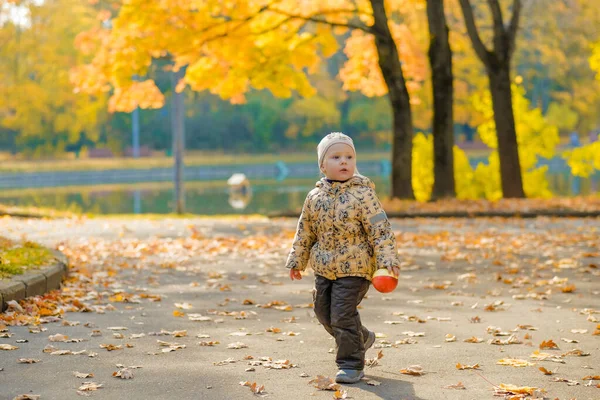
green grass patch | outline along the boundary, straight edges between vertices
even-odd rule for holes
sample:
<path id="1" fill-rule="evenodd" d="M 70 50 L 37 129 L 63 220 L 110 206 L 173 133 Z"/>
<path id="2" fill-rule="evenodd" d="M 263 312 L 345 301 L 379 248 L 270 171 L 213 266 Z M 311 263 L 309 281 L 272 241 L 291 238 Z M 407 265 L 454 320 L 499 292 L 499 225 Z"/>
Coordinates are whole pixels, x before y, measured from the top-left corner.
<path id="1" fill-rule="evenodd" d="M 19 275 L 30 269 L 34 269 L 47 264 L 55 257 L 50 250 L 36 243 L 27 241 L 22 244 L 0 236 L 0 279 L 8 278 L 14 275 Z"/>
<path id="2" fill-rule="evenodd" d="M 63 211 L 52 209 L 47 208 L 31 207 L 25 207 L 13 206 L 4 204 L 0 204 L 0 218 L 5 215 L 9 216 L 29 218 L 68 218 L 76 215 L 67 211 Z M 4 190 L 1 194 L 5 194 Z M 2 197 L 0 194 L 0 198 Z"/>
<path id="3" fill-rule="evenodd" d="M 9 173 L 20 173 L 46 171 L 75 171 L 132 169 L 172 168 L 174 161 L 172 157 L 162 156 L 131 158 L 119 157 L 103 159 L 66 159 L 44 160 L 5 160 L 0 163 L 0 172 Z M 186 166 L 234 165 L 267 164 L 283 161 L 287 163 L 312 162 L 317 163 L 316 152 L 302 152 L 267 154 L 226 154 L 214 152 L 201 152 L 188 151 L 183 159 Z M 374 161 L 390 159 L 391 151 L 358 151 L 358 161 Z M 467 150 L 467 156 L 472 157 L 478 157 L 489 156 L 490 150 Z"/>

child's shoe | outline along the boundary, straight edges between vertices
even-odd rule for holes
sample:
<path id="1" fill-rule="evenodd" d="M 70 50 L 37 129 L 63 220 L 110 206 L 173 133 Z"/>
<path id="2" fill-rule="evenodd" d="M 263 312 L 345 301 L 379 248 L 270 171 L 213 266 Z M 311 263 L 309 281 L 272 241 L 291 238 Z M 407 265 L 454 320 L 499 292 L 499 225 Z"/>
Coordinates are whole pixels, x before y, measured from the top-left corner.
<path id="1" fill-rule="evenodd" d="M 356 370 L 340 369 L 337 373 L 335 379 L 336 383 L 350 383 L 350 384 L 359 382 L 364 376 L 363 370 Z"/>
<path id="2" fill-rule="evenodd" d="M 372 347 L 375 341 L 376 337 L 375 333 L 371 331 L 370 330 L 364 346 L 365 347 L 365 351 Z"/>

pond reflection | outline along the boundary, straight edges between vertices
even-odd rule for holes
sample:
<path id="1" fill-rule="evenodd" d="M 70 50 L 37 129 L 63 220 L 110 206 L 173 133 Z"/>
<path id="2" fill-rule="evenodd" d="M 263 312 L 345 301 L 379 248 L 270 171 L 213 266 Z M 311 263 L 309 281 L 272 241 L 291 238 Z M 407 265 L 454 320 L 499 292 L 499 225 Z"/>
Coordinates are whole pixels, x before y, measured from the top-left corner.
<path id="1" fill-rule="evenodd" d="M 79 213 L 108 214 L 170 213 L 174 209 L 172 184 L 131 185 L 109 186 L 94 187 L 94 186 L 1 191 L 0 196 L 0 203 L 9 205 L 38 207 L 65 210 Z M 314 186 L 316 179 L 299 179 L 281 182 L 269 181 L 252 181 L 249 190 L 233 191 L 227 183 L 195 182 L 186 182 L 185 204 L 187 213 L 210 215 L 227 214 L 265 214 L 289 211 L 296 211 L 301 208 L 306 195 Z M 587 195 L 597 193 L 600 186 L 600 179 L 599 175 L 589 178 L 575 178 L 567 173 L 562 174 L 553 174 L 548 177 L 550 189 L 559 196 Z M 380 198 L 386 198 L 389 192 L 389 181 L 381 179 L 374 179 Z"/>

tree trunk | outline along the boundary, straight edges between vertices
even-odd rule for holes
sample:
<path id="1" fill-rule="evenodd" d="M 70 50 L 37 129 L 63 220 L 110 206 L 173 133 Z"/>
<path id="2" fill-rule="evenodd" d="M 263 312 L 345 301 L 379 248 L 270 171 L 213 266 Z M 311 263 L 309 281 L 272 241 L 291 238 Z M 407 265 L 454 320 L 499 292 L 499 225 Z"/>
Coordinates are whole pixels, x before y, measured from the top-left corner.
<path id="1" fill-rule="evenodd" d="M 511 85 L 509 66 L 510 65 L 491 65 L 487 70 L 489 78 L 498 143 L 498 149 L 500 165 L 501 184 L 504 198 L 525 198 L 524 194 L 516 134 L 515 123 L 513 111 Z"/>
<path id="2" fill-rule="evenodd" d="M 409 96 L 401 65 L 397 48 L 390 31 L 383 0 L 371 0 L 374 18 L 373 29 L 379 64 L 382 74 L 388 88 L 388 93 L 392 109 L 393 121 L 392 127 L 393 131 L 391 194 L 392 198 L 414 199 L 414 194 L 412 186 L 412 161 L 413 131 L 412 116 Z"/>
<path id="3" fill-rule="evenodd" d="M 434 183 L 432 193 L 432 199 L 456 197 L 455 188 L 453 148 L 454 144 L 453 125 L 453 88 L 452 55 L 448 37 L 448 29 L 444 12 L 444 0 L 427 0 L 427 11 L 430 37 L 429 58 L 431 67 L 433 88 L 433 104 L 434 108 L 433 121 L 434 153 Z"/>
<path id="4" fill-rule="evenodd" d="M 510 22 L 506 27 L 503 21 L 502 11 L 498 0 L 487 0 L 493 20 L 493 52 L 487 49 L 478 33 L 472 8 L 469 0 L 459 0 L 468 33 L 476 53 L 485 66 L 489 80 L 497 135 L 502 190 L 504 198 L 525 198 L 524 194 L 512 102 L 510 71 L 511 58 L 514 53 L 516 36 L 518 29 L 521 10 L 521 0 L 513 0 L 512 15 Z"/>

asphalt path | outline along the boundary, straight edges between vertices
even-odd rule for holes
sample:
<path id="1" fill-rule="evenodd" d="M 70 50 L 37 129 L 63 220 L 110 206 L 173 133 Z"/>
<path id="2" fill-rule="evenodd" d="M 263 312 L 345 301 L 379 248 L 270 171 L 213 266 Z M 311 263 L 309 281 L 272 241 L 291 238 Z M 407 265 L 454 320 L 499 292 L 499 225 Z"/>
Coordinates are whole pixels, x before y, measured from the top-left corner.
<path id="1" fill-rule="evenodd" d="M 1 218 L 0 230 L 4 236 L 31 239 L 66 251 L 75 265 L 86 265 L 87 275 L 77 270 L 86 287 L 73 280 L 63 294 L 78 292 L 82 302 L 89 303 L 92 312 L 66 312 L 60 321 L 41 324 L 42 332 L 30 333 L 31 326 L 9 326 L 10 338 L 0 338 L 0 343 L 18 346 L 18 350 L 0 351 L 0 399 L 11 399 L 22 394 L 41 395 L 40 399 L 77 399 L 86 394 L 98 399 L 250 399 L 263 395 L 270 399 L 332 399 L 335 392 L 316 389 L 309 381 L 319 375 L 333 377 L 336 372 L 333 349 L 336 345 L 316 320 L 311 307 L 312 272 L 298 282 L 291 282 L 283 268 L 296 221 L 292 219 L 107 219 L 31 220 Z M 547 399 L 600 399 L 599 381 L 583 381 L 584 376 L 600 375 L 600 336 L 593 334 L 600 319 L 600 219 L 495 219 L 393 220 L 403 262 L 400 283 L 393 293 L 384 295 L 371 288 L 361 307 L 362 322 L 379 336 L 374 347 L 367 352 L 368 360 L 383 355 L 358 384 L 341 387 L 351 399 L 494 399 L 494 388 L 501 384 L 543 388 Z M 49 343 L 59 349 L 85 352 L 75 355 L 52 355 L 42 351 Z M 517 367 L 496 364 L 500 359 L 523 359 L 536 365 Z M 556 362 L 535 360 L 529 356 L 537 350 L 559 356 Z M 494 336 L 493 332 L 507 332 L 522 344 L 493 345 L 489 341 L 508 340 L 510 336 Z M 113 378 L 120 366 L 132 367 L 133 379 Z M 73 343 L 49 342 L 49 336 L 59 334 L 84 341 Z M 411 376 L 400 372 L 414 364 L 422 367 L 423 375 Z M 84 382 L 103 384 L 97 391 L 77 391 Z M 560 350 L 539 350 L 540 342 L 552 339 Z M 265 386 L 263 394 L 253 394 L 245 381 Z M 111 351 L 99 347 L 104 344 L 122 345 L 123 349 Z M 457 365 L 480 365 L 478 370 L 458 370 Z M 40 359 L 35 365 L 16 362 L 20 358 Z M 552 380 L 557 377 L 579 382 L 578 386 Z M 576 348 L 588 356 L 563 355 Z M 134 296 L 127 301 L 114 300 L 121 293 Z M 95 375 L 86 379 L 74 376 L 74 371 Z M 481 343 L 463 342 L 473 336 L 483 339 Z M 552 376 L 543 375 L 539 366 L 555 372 Z M 444 388 L 461 382 L 467 389 Z M 570 284 L 576 285 L 573 291 L 560 290 Z M 174 337 L 185 329 L 187 336 Z M 159 339 L 173 346 L 160 346 Z"/>

